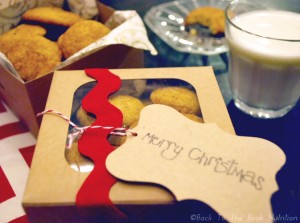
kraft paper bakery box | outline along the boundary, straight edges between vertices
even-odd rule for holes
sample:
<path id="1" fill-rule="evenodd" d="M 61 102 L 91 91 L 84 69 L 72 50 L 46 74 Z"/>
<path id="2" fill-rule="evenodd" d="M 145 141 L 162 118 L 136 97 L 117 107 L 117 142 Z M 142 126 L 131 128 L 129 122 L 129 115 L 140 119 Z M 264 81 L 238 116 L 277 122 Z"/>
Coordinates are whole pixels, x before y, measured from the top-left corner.
<path id="1" fill-rule="evenodd" d="M 116 151 L 124 145 L 128 144 L 132 138 L 139 137 L 140 132 L 122 125 L 126 118 L 132 119 L 139 107 L 128 99 L 114 106 L 125 106 L 125 110 L 117 109 L 108 102 L 108 98 L 115 98 L 122 96 L 133 97 L 143 103 L 141 114 L 156 103 L 165 103 L 157 101 L 151 96 L 154 90 L 166 87 L 170 90 L 179 88 L 189 89 L 196 97 L 197 104 L 199 108 L 195 111 L 189 110 L 189 105 L 194 103 L 192 98 L 184 102 L 182 113 L 171 107 L 173 102 L 177 104 L 177 99 L 172 100 L 172 97 L 177 97 L 171 92 L 165 99 L 171 100 L 171 104 L 163 106 L 170 108 L 174 112 L 192 125 L 207 123 L 213 123 L 229 135 L 234 135 L 234 130 L 214 74 L 212 67 L 188 67 L 180 68 L 104 69 L 92 69 L 73 71 L 56 71 L 54 75 L 41 126 L 31 167 L 30 174 L 23 199 L 23 204 L 30 222 L 148 222 L 154 222 L 156 218 L 162 220 L 179 220 L 176 211 L 182 210 L 182 202 L 176 202 L 172 193 L 164 187 L 150 183 L 129 183 L 122 180 L 118 180 L 108 173 L 105 164 L 105 157 L 112 151 Z M 77 119 L 86 120 L 86 116 L 77 116 L 82 108 L 91 113 L 96 114 L 93 120 L 94 130 L 99 129 L 100 133 L 91 133 L 90 138 L 86 138 L 89 130 L 79 133 L 73 130 L 85 128 L 87 124 L 79 125 Z M 83 142 L 87 141 L 84 147 L 93 147 L 100 143 L 100 147 L 92 154 L 88 152 L 80 157 L 70 151 L 77 140 L 80 149 Z M 174 123 L 179 123 L 178 130 L 179 137 L 189 141 L 188 130 L 183 128 L 178 119 L 174 116 Z M 115 146 L 111 137 L 123 137 L 124 132 L 128 131 L 126 141 Z M 163 128 L 167 133 L 171 130 L 158 119 L 150 121 L 156 126 Z M 194 117 L 199 116 L 199 120 L 185 116 L 184 112 L 192 112 Z M 171 160 L 176 153 L 162 154 Z M 111 133 L 112 127 L 119 125 L 115 135 Z M 125 168 L 130 169 L 132 165 L 128 164 Z M 101 125 L 96 123 L 101 119 Z M 87 153 L 91 159 L 86 159 Z M 132 173 L 138 169 L 131 169 Z M 179 94 L 185 95 L 185 91 Z M 166 114 L 169 118 L 173 116 Z M 158 96 L 158 101 L 162 97 Z"/>
<path id="2" fill-rule="evenodd" d="M 101 3 L 95 3 L 98 1 L 88 1 L 82 2 L 70 0 L 66 1 L 61 0 L 59 1 L 36 1 L 35 6 L 41 6 L 49 4 L 62 7 L 64 2 L 68 2 L 74 12 L 79 13 L 85 18 L 95 18 L 100 21 L 111 27 L 113 31 L 104 38 L 94 43 L 77 53 L 67 60 L 65 60 L 55 69 L 60 70 L 72 70 L 83 69 L 87 67 L 122 68 L 136 68 L 143 67 L 143 50 L 150 50 L 155 53 L 155 50 L 147 38 L 147 35 L 142 21 L 135 11 L 117 11 Z M 53 75 L 53 71 L 42 77 L 25 83 L 18 75 L 13 67 L 7 60 L 4 55 L 1 56 L 0 77 L 0 96 L 35 136 L 37 136 L 41 119 L 36 117 L 37 113 L 44 109 Z M 2 33 L 8 29 L 14 27 L 20 20 L 20 15 L 28 8 L 34 7 L 29 0 L 22 3 L 16 3 L 17 7 L 5 3 L 0 6 L 1 13 L 0 18 L 3 28 Z M 5 15 L 6 11 L 10 13 L 12 19 L 6 19 Z"/>

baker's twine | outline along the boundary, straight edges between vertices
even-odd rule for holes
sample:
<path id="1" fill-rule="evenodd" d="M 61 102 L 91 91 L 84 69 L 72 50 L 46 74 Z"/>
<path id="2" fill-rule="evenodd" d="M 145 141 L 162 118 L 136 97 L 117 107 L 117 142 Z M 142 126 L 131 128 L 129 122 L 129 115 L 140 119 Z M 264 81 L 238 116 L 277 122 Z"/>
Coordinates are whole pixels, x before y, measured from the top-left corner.
<path id="1" fill-rule="evenodd" d="M 60 117 L 64 120 L 69 123 L 69 125 L 73 128 L 73 132 L 68 134 L 68 139 L 66 147 L 70 148 L 74 141 L 78 140 L 87 129 L 100 129 L 111 130 L 110 134 L 109 135 L 126 136 L 129 134 L 133 136 L 137 136 L 138 135 L 137 133 L 132 131 L 127 128 L 123 127 L 104 126 L 96 125 L 84 126 L 82 127 L 78 126 L 73 122 L 66 116 L 60 112 L 50 109 L 44 111 L 37 114 L 36 117 L 39 117 L 47 113 L 54 114 Z"/>

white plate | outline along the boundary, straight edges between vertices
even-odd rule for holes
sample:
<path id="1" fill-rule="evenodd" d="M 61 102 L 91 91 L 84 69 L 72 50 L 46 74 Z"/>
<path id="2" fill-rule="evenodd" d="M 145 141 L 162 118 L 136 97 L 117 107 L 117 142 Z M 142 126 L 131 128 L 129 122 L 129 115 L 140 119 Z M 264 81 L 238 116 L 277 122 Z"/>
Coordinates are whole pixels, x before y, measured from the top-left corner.
<path id="1" fill-rule="evenodd" d="M 228 51 L 224 35 L 218 36 L 207 35 L 207 30 L 205 35 L 205 33 L 200 33 L 200 35 L 191 35 L 186 29 L 184 25 L 184 20 L 187 14 L 192 10 L 199 7 L 206 6 L 211 6 L 223 9 L 225 9 L 230 0 L 183 0 L 179 1 L 174 1 L 166 3 L 161 4 L 153 7 L 146 13 L 144 20 L 148 27 L 166 43 L 171 47 L 176 50 L 181 52 L 198 54 L 205 55 L 214 55 L 226 52 Z"/>

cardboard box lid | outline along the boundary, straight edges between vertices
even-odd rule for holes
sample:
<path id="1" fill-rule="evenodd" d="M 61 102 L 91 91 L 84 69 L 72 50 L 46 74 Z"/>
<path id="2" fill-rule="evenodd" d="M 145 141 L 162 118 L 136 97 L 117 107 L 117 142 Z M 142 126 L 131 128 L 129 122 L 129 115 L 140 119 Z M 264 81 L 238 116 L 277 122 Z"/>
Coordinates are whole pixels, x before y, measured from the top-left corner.
<path id="1" fill-rule="evenodd" d="M 74 205 L 77 192 L 88 175 L 88 173 L 83 173 L 77 172 L 71 169 L 64 156 L 65 152 L 65 145 L 68 132 L 68 123 L 61 119 L 53 115 L 44 115 L 31 168 L 30 174 L 24 196 L 23 201 L 24 206 L 51 205 Z M 111 69 L 110 71 L 119 76 L 122 80 L 131 79 L 177 79 L 189 82 L 196 90 L 203 117 L 205 123 L 216 123 L 220 128 L 229 133 L 234 134 L 234 130 L 214 74 L 212 67 L 188 67 L 184 68 L 162 68 L 128 69 Z M 56 71 L 54 76 L 47 103 L 46 109 L 53 109 L 62 113 L 70 118 L 73 99 L 73 95 L 76 89 L 86 83 L 95 81 L 86 75 L 84 71 Z M 149 185 L 135 185 L 135 189 L 125 184 L 117 182 L 110 191 L 110 196 L 112 201 L 117 204 L 128 203 L 153 203 L 157 204 L 174 202 L 173 196 L 163 188 Z"/>

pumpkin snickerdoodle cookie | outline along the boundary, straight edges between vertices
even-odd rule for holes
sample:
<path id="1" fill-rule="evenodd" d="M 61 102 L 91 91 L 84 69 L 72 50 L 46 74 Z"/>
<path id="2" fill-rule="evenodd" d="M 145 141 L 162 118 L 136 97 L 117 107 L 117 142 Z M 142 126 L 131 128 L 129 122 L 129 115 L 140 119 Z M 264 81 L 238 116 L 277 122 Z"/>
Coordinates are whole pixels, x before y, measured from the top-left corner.
<path id="1" fill-rule="evenodd" d="M 214 34 L 224 33 L 225 27 L 225 15 L 224 10 L 215 7 L 209 6 L 203 6 L 205 7 L 200 7 L 193 10 L 189 13 L 188 14 L 185 19 L 185 25 L 189 25 L 198 24 L 208 27 L 211 33 Z"/>
<path id="2" fill-rule="evenodd" d="M 153 90 L 150 96 L 150 100 L 155 104 L 163 104 L 172 107 L 180 112 L 184 114 L 198 114 L 200 113 L 200 109 L 198 99 L 196 95 L 196 93 L 189 89 L 184 87 L 178 87 L 172 86 L 170 87 L 163 87 Z"/>
<path id="3" fill-rule="evenodd" d="M 33 8 L 28 10 L 22 15 L 22 19 L 26 21 L 32 21 L 49 24 L 59 25 L 68 27 L 74 24 L 83 18 L 80 16 L 72 12 L 66 11 L 60 8 L 56 7 L 36 7 L 38 8 Z"/>
<path id="4" fill-rule="evenodd" d="M 24 81 L 29 81 L 35 79 L 39 77 L 47 74 L 55 69 L 61 62 L 62 55 L 60 50 L 56 42 L 53 42 L 40 35 L 21 35 L 17 34 L 15 35 L 8 35 L 6 39 L 6 37 L 0 39 L 0 51 L 5 54 Z"/>

